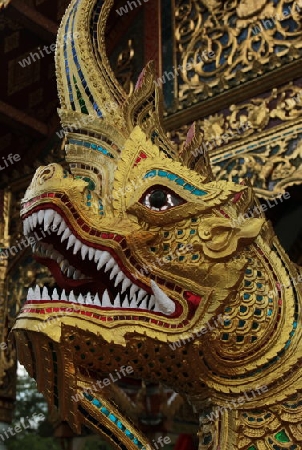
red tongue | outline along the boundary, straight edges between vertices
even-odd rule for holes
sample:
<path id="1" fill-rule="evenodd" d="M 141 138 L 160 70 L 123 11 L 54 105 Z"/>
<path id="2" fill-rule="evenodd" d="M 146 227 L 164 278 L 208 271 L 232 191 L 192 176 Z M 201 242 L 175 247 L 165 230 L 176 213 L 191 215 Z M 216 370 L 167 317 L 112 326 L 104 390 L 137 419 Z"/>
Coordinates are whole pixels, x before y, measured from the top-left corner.
<path id="1" fill-rule="evenodd" d="M 202 297 L 198 295 L 188 291 L 185 291 L 184 294 L 185 299 L 194 306 L 197 307 L 200 303 L 202 301 Z"/>
<path id="2" fill-rule="evenodd" d="M 34 255 L 34 258 L 40 263 L 48 267 L 56 281 L 59 286 L 63 289 L 68 290 L 68 291 L 81 286 L 86 285 L 91 285 L 95 282 L 87 279 L 75 280 L 69 279 L 62 273 L 60 268 L 57 262 L 53 260 L 49 259 L 47 259 Z"/>

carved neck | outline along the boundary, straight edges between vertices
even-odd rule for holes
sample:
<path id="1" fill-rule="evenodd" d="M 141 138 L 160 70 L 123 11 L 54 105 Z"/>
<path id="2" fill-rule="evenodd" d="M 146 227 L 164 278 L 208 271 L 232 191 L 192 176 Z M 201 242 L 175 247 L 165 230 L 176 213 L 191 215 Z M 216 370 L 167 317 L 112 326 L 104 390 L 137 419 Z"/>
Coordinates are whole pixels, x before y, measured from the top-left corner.
<path id="1" fill-rule="evenodd" d="M 223 312 L 229 317 L 213 336 L 210 349 L 205 349 L 205 354 L 210 353 L 207 366 L 211 368 L 216 375 L 215 380 L 221 376 L 221 386 L 231 387 L 234 382 L 234 392 L 241 390 L 250 386 L 251 378 L 257 383 L 264 383 L 269 373 L 273 372 L 277 378 L 274 368 L 278 356 L 287 353 L 287 365 L 289 361 L 288 357 L 292 357 L 292 364 L 295 359 L 292 349 L 296 346 L 298 341 L 296 329 L 298 319 L 297 314 L 298 305 L 301 301 L 301 293 L 299 285 L 294 285 L 299 279 L 299 274 L 284 252 L 276 238 L 269 247 L 262 238 L 258 238 L 255 244 L 246 251 L 245 255 L 248 261 L 244 276 L 240 286 L 232 299 L 227 302 Z M 259 372 L 259 366 L 263 366 L 262 373 Z M 231 373 L 233 382 L 229 377 Z"/>
<path id="2" fill-rule="evenodd" d="M 221 328 L 213 333 L 210 344 L 206 342 L 204 346 L 204 374 L 203 381 L 208 387 L 200 398 L 189 399 L 200 414 L 201 429 L 200 434 L 200 450 L 217 450 L 238 449 L 240 422 L 244 423 L 244 414 L 251 418 L 251 423 L 267 413 L 271 405 L 281 403 L 295 394 L 295 387 L 301 378 L 302 354 L 300 342 L 301 338 L 297 325 L 301 319 L 298 314 L 301 308 L 301 289 L 298 283 L 302 281 L 299 273 L 291 263 L 275 238 L 269 246 L 262 238 L 258 238 L 255 245 L 249 248 L 245 255 L 249 262 L 237 294 L 227 304 L 224 311 L 229 317 Z M 239 425 L 234 429 L 234 423 Z"/>

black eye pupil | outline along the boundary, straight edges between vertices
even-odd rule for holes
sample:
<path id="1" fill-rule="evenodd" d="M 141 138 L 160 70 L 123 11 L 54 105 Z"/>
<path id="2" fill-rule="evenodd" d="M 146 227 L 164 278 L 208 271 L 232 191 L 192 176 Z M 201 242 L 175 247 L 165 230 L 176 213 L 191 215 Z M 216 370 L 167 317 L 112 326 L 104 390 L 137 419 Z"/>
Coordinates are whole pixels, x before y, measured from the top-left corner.
<path id="1" fill-rule="evenodd" d="M 164 191 L 158 190 L 154 190 L 150 195 L 149 201 L 151 206 L 151 207 L 160 208 L 166 205 L 167 201 L 167 195 Z"/>

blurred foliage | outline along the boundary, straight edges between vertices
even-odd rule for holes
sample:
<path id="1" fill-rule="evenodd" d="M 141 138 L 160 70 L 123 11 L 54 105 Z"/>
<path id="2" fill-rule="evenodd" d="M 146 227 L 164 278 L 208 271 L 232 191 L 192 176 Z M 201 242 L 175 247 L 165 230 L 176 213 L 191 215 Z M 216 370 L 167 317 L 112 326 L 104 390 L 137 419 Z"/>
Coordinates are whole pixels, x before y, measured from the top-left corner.
<path id="1" fill-rule="evenodd" d="M 36 432 L 32 433 L 20 433 L 6 441 L 5 443 L 8 449 L 9 450 L 20 450 L 20 446 L 24 450 L 62 450 L 62 448 L 57 440 L 51 437 L 47 438 L 39 436 Z"/>
<path id="2" fill-rule="evenodd" d="M 17 383 L 17 392 L 13 423 L 12 422 L 11 429 L 22 423 L 21 419 L 25 420 L 26 425 L 30 424 L 26 418 L 32 418 L 34 414 L 43 414 L 45 419 L 37 423 L 36 427 L 22 428 L 22 432 L 16 434 L 5 441 L 8 450 L 20 450 L 20 446 L 24 450 L 61 450 L 62 448 L 57 440 L 52 437 L 53 431 L 51 423 L 47 420 L 48 410 L 47 405 L 42 395 L 38 392 L 35 380 L 29 377 L 27 373 L 22 370 L 22 374 L 18 374 Z"/>
<path id="3" fill-rule="evenodd" d="M 22 432 L 17 433 L 4 442 L 8 450 L 44 450 L 72 450 L 71 440 L 55 438 L 53 436 L 53 426 L 48 419 L 48 408 L 43 396 L 37 390 L 37 386 L 35 380 L 31 378 L 24 370 L 19 371 L 17 382 L 17 392 L 13 423 L 10 427 L 14 429 L 14 427 L 21 424 L 24 419 L 27 427 L 29 423 L 26 418 L 32 418 L 34 414 L 43 414 L 45 419 L 40 421 L 36 427 L 22 428 Z M 102 441 L 97 435 L 91 435 L 88 429 L 85 434 L 86 438 L 79 439 L 82 443 L 76 446 L 78 450 L 111 450 L 110 446 Z"/>

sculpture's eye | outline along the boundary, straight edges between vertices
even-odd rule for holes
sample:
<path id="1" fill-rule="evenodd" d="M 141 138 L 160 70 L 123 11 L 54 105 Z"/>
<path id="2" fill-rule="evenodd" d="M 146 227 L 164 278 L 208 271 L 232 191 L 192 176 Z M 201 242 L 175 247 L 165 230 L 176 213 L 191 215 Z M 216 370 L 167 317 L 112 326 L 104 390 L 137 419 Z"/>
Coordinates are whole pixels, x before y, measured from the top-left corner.
<path id="1" fill-rule="evenodd" d="M 173 207 L 178 206 L 186 202 L 168 189 L 169 188 L 160 187 L 150 189 L 142 198 L 141 201 L 142 204 L 152 210 L 159 211 L 163 211 Z"/>

